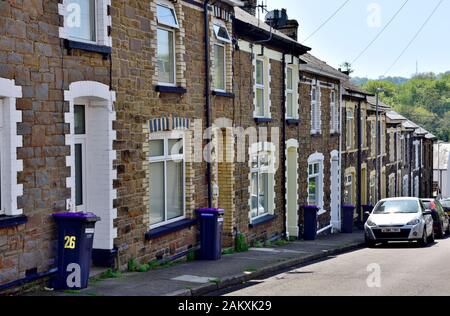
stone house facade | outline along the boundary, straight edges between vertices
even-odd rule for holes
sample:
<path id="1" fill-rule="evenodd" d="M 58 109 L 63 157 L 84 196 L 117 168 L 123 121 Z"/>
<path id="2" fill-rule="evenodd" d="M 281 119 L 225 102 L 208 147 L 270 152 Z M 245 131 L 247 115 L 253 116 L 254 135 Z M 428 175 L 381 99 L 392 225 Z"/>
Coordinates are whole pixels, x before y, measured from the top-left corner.
<path id="1" fill-rule="evenodd" d="M 237 235 L 242 234 L 248 244 L 284 237 L 301 237 L 304 226 L 302 205 L 315 205 L 319 208 L 318 229 L 321 234 L 340 230 L 341 206 L 358 198 L 355 184 L 367 182 L 360 203 L 371 203 L 370 176 L 374 169 L 371 130 L 374 112 L 367 94 L 346 83 L 349 77 L 308 53 L 310 49 L 297 42 L 298 22 L 290 20 L 287 26 L 275 31 L 256 19 L 254 7 L 236 8 L 240 1 L 226 0 L 207 5 L 201 0 L 153 0 L 39 1 L 0 1 L 0 237 L 0 291 L 55 274 L 56 228 L 50 214 L 68 211 L 93 212 L 102 219 L 96 225 L 93 259 L 95 265 L 125 270 L 131 259 L 143 264 L 155 260 L 176 260 L 184 257 L 199 247 L 195 211 L 201 207 L 224 208 L 223 247 L 233 247 Z M 420 170 L 410 168 L 410 180 L 419 175 L 427 180 L 431 135 L 403 125 L 401 129 L 410 131 L 410 152 L 418 140 L 424 155 Z M 344 200 L 346 169 L 355 177 L 359 166 L 367 172 L 366 181 L 354 182 L 350 201 Z M 354 142 L 347 150 L 347 108 L 361 111 L 361 121 L 348 132 Z M 362 147 L 355 152 L 357 129 L 363 126 Z M 381 120 L 385 136 L 386 116 L 383 112 Z M 408 181 L 410 193 L 418 187 Z M 78 16 L 79 10 L 85 10 L 89 14 Z M 426 183 L 421 190 L 429 191 Z"/>

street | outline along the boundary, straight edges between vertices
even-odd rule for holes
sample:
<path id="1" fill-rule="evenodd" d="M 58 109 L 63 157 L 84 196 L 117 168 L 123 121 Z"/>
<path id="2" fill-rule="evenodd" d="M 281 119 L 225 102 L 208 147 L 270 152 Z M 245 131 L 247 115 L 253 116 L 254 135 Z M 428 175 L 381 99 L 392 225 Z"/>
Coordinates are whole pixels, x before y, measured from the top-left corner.
<path id="1" fill-rule="evenodd" d="M 356 295 L 385 296 L 395 295 L 404 296 L 439 295 L 450 295 L 450 238 L 447 238 L 425 248 L 420 248 L 415 244 L 400 243 L 368 249 L 367 248 L 335 257 L 330 259 L 283 273 L 264 280 L 258 280 L 250 283 L 254 285 L 239 289 L 235 289 L 226 296 L 329 296 L 343 295 L 348 296 Z"/>

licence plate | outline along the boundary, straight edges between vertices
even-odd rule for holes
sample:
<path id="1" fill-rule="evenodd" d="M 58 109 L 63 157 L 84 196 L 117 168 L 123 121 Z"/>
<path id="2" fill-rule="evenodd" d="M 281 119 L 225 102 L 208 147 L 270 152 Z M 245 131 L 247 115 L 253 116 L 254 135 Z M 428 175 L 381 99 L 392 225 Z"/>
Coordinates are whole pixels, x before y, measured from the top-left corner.
<path id="1" fill-rule="evenodd" d="M 382 228 L 382 233 L 400 233 L 401 231 L 401 229 L 399 228 L 384 228 L 383 230 Z"/>

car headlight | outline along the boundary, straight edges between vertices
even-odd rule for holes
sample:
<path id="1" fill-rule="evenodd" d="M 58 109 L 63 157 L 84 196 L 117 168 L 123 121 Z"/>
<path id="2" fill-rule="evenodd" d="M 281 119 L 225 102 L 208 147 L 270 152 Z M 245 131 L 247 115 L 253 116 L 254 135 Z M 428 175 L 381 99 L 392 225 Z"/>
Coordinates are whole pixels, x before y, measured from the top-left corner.
<path id="1" fill-rule="evenodd" d="M 407 225 L 411 225 L 412 226 L 416 225 L 420 223 L 420 219 L 415 219 L 407 223 Z"/>
<path id="2" fill-rule="evenodd" d="M 374 227 L 378 225 L 371 220 L 369 218 L 366 223 L 369 227 Z"/>

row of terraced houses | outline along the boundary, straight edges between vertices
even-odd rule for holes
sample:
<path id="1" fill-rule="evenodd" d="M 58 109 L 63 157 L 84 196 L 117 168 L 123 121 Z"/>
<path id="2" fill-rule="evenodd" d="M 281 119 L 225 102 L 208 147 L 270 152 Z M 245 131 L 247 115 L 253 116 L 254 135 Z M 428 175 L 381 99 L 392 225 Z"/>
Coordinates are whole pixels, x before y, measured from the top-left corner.
<path id="1" fill-rule="evenodd" d="M 180 259 L 199 245 L 195 209 L 210 207 L 224 208 L 223 247 L 233 247 L 237 235 L 244 236 L 247 243 L 288 237 L 301 238 L 304 228 L 303 205 L 318 206 L 318 232 L 322 235 L 341 231 L 342 205 L 355 205 L 355 224 L 364 222 L 364 208 L 385 197 L 406 196 L 430 197 L 432 189 L 432 148 L 435 137 L 382 103 L 377 107 L 376 97 L 351 84 L 348 74 L 334 68 L 310 54 L 311 48 L 298 43 L 299 25 L 296 20 L 283 20 L 285 10 L 276 11 L 282 19 L 265 22 L 256 17 L 256 1 L 142 0 L 1 0 L 0 9 L 0 289 L 5 290 L 52 275 L 56 264 L 56 226 L 50 214 L 66 211 L 93 212 L 102 219 L 96 225 L 92 264 L 125 270 L 131 258 L 139 262 Z"/>

